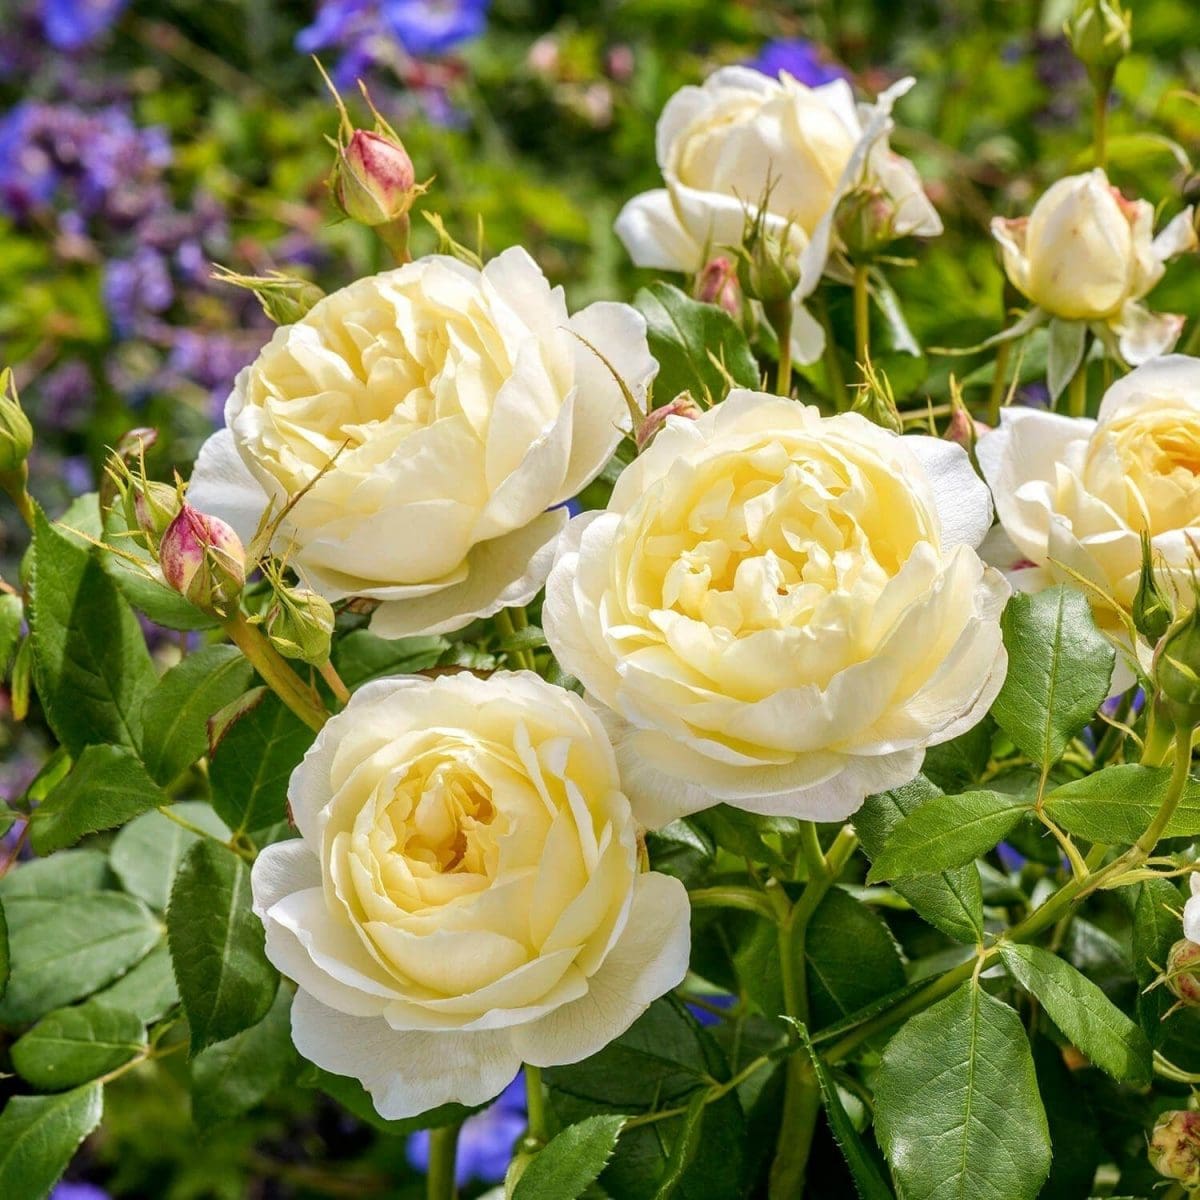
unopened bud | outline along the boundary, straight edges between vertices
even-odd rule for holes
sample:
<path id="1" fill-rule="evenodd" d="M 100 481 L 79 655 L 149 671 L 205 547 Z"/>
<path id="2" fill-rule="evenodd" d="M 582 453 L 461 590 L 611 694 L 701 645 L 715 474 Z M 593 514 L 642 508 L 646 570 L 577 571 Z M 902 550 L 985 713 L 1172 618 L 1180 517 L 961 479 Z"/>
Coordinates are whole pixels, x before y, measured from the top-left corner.
<path id="1" fill-rule="evenodd" d="M 1188 729 L 1200 722 L 1200 596 L 1196 596 L 1192 609 L 1177 619 L 1160 640 L 1154 654 L 1152 673 L 1159 695 L 1169 716 L 1179 729 Z"/>
<path id="2" fill-rule="evenodd" d="M 1169 952 L 1165 971 L 1161 980 L 1170 992 L 1184 1005 L 1190 1007 L 1200 1007 L 1200 945 L 1185 938 L 1174 943 Z"/>
<path id="3" fill-rule="evenodd" d="M 738 264 L 737 278 L 743 292 L 748 296 L 768 306 L 786 301 L 790 297 L 798 282 L 800 273 L 798 259 L 786 242 L 761 228 L 756 235 L 747 239 L 743 246 Z"/>
<path id="4" fill-rule="evenodd" d="M 109 461 L 101 475 L 98 488 L 99 502 L 102 513 L 111 508 L 118 495 L 124 497 L 132 463 L 141 463 L 144 458 L 144 452 L 156 443 L 158 435 L 156 429 L 149 427 L 139 427 L 129 431 L 120 438 L 111 453 Z"/>
<path id="5" fill-rule="evenodd" d="M 1174 614 L 1171 602 L 1158 585 L 1153 567 L 1150 537 L 1143 532 L 1141 541 L 1142 549 L 1142 561 L 1139 585 L 1132 602 L 1131 613 L 1136 628 L 1149 642 L 1156 643 L 1164 636 L 1171 624 Z"/>
<path id="6" fill-rule="evenodd" d="M 130 530 L 137 529 L 144 533 L 150 545 L 157 545 L 167 528 L 180 512 L 182 502 L 177 488 L 164 482 L 139 479 L 134 476 L 125 494 L 124 506 L 127 526 Z"/>
<path id="7" fill-rule="evenodd" d="M 1161 1112 L 1149 1141 L 1148 1152 L 1150 1163 L 1159 1174 L 1182 1183 L 1189 1190 L 1200 1186 L 1200 1112 L 1185 1110 Z"/>
<path id="8" fill-rule="evenodd" d="M 1077 0 L 1073 13 L 1065 24 L 1064 31 L 1076 56 L 1094 73 L 1109 75 L 1131 48 L 1132 13 L 1124 9 L 1118 0 Z"/>
<path id="9" fill-rule="evenodd" d="M 640 454 L 664 425 L 669 417 L 674 416 L 692 420 L 696 419 L 701 415 L 702 411 L 689 392 L 684 391 L 668 404 L 659 407 L 649 412 L 635 430 L 635 443 Z"/>
<path id="10" fill-rule="evenodd" d="M 24 465 L 33 445 L 33 432 L 31 424 L 21 406 L 11 369 L 5 369 L 0 375 L 0 473 L 18 472 Z"/>
<path id="11" fill-rule="evenodd" d="M 159 561 L 166 582 L 199 609 L 224 616 L 236 605 L 245 583 L 245 553 L 240 538 L 229 525 L 215 517 L 204 514 L 185 503 L 166 529 L 159 545 Z"/>
<path id="12" fill-rule="evenodd" d="M 214 269 L 214 277 L 220 282 L 252 291 L 258 300 L 265 314 L 278 325 L 292 324 L 302 319 L 325 294 L 317 284 L 302 278 L 273 271 L 265 275 L 242 275 L 219 266 Z"/>
<path id="13" fill-rule="evenodd" d="M 857 261 L 868 259 L 897 239 L 895 224 L 896 212 L 895 205 L 886 192 L 877 186 L 861 185 L 848 191 L 838 203 L 835 214 L 835 227 L 840 238 L 851 258 Z"/>
<path id="14" fill-rule="evenodd" d="M 362 224 L 373 227 L 389 224 L 407 215 L 419 191 L 416 187 L 413 163 L 399 139 L 384 132 L 355 129 L 346 144 L 339 146 L 332 179 L 333 192 L 337 205 L 346 216 Z"/>
<path id="15" fill-rule="evenodd" d="M 700 301 L 718 306 L 735 317 L 740 314 L 742 305 L 737 268 L 728 256 L 716 256 L 707 263 L 696 279 L 695 296 Z"/>
<path id="16" fill-rule="evenodd" d="M 979 439 L 991 430 L 989 425 L 972 417 L 963 405 L 954 408 L 949 422 L 943 436 L 944 440 L 960 445 L 969 451 L 973 449 Z"/>
<path id="17" fill-rule="evenodd" d="M 320 665 L 328 662 L 334 626 L 334 611 L 327 600 L 309 589 L 281 587 L 275 592 L 275 599 L 265 617 L 265 630 L 271 642 L 284 657 L 300 660 L 312 665 Z"/>
<path id="18" fill-rule="evenodd" d="M 869 361 L 862 364 L 863 382 L 859 387 L 859 394 L 851 407 L 852 411 L 860 413 L 874 423 L 897 434 L 903 433 L 903 423 L 896 404 L 892 387 L 886 374 Z"/>

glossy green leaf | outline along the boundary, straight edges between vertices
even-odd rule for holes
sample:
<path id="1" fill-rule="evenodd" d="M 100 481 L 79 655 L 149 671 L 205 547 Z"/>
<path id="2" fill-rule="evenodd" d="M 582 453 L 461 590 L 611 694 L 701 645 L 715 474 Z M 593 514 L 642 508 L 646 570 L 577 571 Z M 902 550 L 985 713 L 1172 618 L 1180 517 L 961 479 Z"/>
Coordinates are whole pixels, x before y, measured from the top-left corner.
<path id="1" fill-rule="evenodd" d="M 231 1038 L 210 1046 L 193 1057 L 190 1065 L 193 1119 L 199 1127 L 205 1128 L 237 1117 L 253 1108 L 280 1086 L 298 1059 L 291 1040 L 290 1023 L 291 989 L 281 986 L 266 1016 L 259 1022 Z"/>
<path id="2" fill-rule="evenodd" d="M 5 592 L 0 594 L 0 679 L 4 676 L 11 661 L 21 634 L 21 627 L 24 616 L 24 607 L 21 596 Z"/>
<path id="3" fill-rule="evenodd" d="M 722 368 L 738 387 L 758 387 L 760 373 L 744 333 L 730 315 L 719 307 L 693 300 L 679 289 L 667 283 L 658 282 L 639 290 L 634 299 L 634 305 L 646 319 L 650 351 L 661 367 L 654 384 L 656 405 L 665 404 L 686 389 L 700 402 L 721 400 L 730 386 Z"/>
<path id="4" fill-rule="evenodd" d="M 1040 1001 L 1049 1016 L 1068 1039 L 1096 1065 L 1120 1081 L 1136 1084 L 1149 1083 L 1151 1075 L 1151 1047 L 1140 1028 L 1114 1005 L 1098 986 L 1056 955 L 1038 946 L 1006 943 L 1001 949 L 1002 959 L 1013 977 Z"/>
<path id="5" fill-rule="evenodd" d="M 167 914 L 168 940 L 183 1007 L 189 1021 L 193 1053 L 231 1037 L 259 1022 L 269 1010 L 278 985 L 278 974 L 265 958 L 263 925 L 251 911 L 250 866 L 243 859 L 211 840 L 198 840 L 188 852 L 176 876 Z"/>
<path id="6" fill-rule="evenodd" d="M 115 982 L 95 994 L 94 999 L 102 1004 L 132 1013 L 148 1026 L 162 1018 L 179 1003 L 179 995 L 167 944 L 164 938 L 139 962 Z"/>
<path id="7" fill-rule="evenodd" d="M 214 645 L 190 654 L 161 678 L 142 705 L 142 758 L 151 777 L 162 785 L 168 784 L 208 751 L 208 718 L 244 692 L 252 683 L 253 669 L 236 646 Z"/>
<path id="8" fill-rule="evenodd" d="M 131 1060 L 144 1048 L 146 1032 L 142 1021 L 134 1014 L 107 1006 L 94 999 L 81 1005 L 52 1011 L 42 1018 L 13 1044 L 11 1051 L 13 1064 L 20 1075 L 38 1090 L 57 1091 L 77 1086 L 98 1077 Z"/>
<path id="9" fill-rule="evenodd" d="M 1009 656 L 1008 673 L 991 713 L 1023 753 L 1042 766 L 1058 761 L 1071 739 L 1085 726 L 1107 695 L 1116 657 L 1111 643 L 1097 630 L 1087 598 L 1076 588 L 1058 586 L 1033 594 L 1016 593 L 1009 601 L 1002 616 L 1003 640 Z"/>
<path id="10" fill-rule="evenodd" d="M 42 1200 L 57 1182 L 81 1143 L 99 1125 L 103 1111 L 103 1089 L 97 1083 L 51 1096 L 15 1096 L 8 1101 L 0 1115 L 0 1195 L 15 1200 Z"/>
<path id="11" fill-rule="evenodd" d="M 35 851 L 42 855 L 70 846 L 88 834 L 118 826 L 147 811 L 170 802 L 169 797 L 151 778 L 135 752 L 121 745 L 92 745 L 84 748 L 68 775 L 32 814 L 30 840 Z"/>
<path id="12" fill-rule="evenodd" d="M 109 868 L 107 856 L 96 849 L 73 849 L 57 852 L 48 859 L 33 859 L 17 863 L 0 878 L 0 897 L 6 900 L 13 897 L 36 897 L 52 899 L 116 888 L 117 880 Z"/>
<path id="13" fill-rule="evenodd" d="M 876 1080 L 875 1129 L 902 1194 L 927 1200 L 1034 1200 L 1050 1169 L 1051 1150 L 1045 1113 L 1039 1096 L 1031 1052 L 1021 1020 L 1012 1009 L 969 980 L 929 1009 L 909 1019 L 887 1044 Z"/>
<path id="14" fill-rule="evenodd" d="M 109 859 L 112 869 L 127 892 L 143 900 L 157 911 L 165 911 L 177 870 L 186 853 L 199 836 L 157 810 L 136 818 L 117 834 L 110 849 Z M 230 837 L 229 830 L 207 803 L 185 801 L 170 806 L 170 812 L 225 841 Z"/>
<path id="15" fill-rule="evenodd" d="M 452 644 L 445 637 L 434 635 L 397 639 L 382 639 L 364 629 L 353 631 L 335 642 L 332 655 L 335 666 L 347 688 L 356 688 L 374 679 L 417 672 L 437 666 Z"/>
<path id="16" fill-rule="evenodd" d="M 1024 798 L 993 791 L 974 791 L 955 796 L 937 796 L 928 799 L 897 825 L 877 857 L 868 876 L 868 883 L 900 877 L 926 876 L 933 872 L 962 866 L 990 850 L 1010 832 L 1032 806 Z"/>
<path id="17" fill-rule="evenodd" d="M 49 899 L 22 895 L 5 897 L 4 902 L 9 929 L 11 968 L 8 988 L 0 1005 L 0 1023 L 12 1025 L 31 1021 L 56 1008 L 89 995 L 120 976 L 147 954 L 161 935 L 161 927 L 147 908 L 137 899 L 115 892 L 96 892 Z"/>
<path id="18" fill-rule="evenodd" d="M 1151 877 L 1119 892 L 1132 908 L 1131 955 L 1135 980 L 1138 986 L 1137 1010 L 1140 1027 L 1155 1047 L 1160 1045 L 1167 1031 L 1164 1022 L 1165 1013 L 1175 1004 L 1175 998 L 1165 986 L 1152 986 L 1166 964 L 1171 946 L 1183 936 L 1179 917 L 1185 901 L 1178 887 L 1171 880 Z"/>
<path id="19" fill-rule="evenodd" d="M 1151 824 L 1168 792 L 1171 774 L 1170 768 L 1154 768 L 1131 764 L 1115 765 L 1055 788 L 1046 795 L 1043 805 L 1047 814 L 1070 833 L 1088 840 L 1109 844 L 1132 844 Z M 1194 837 L 1200 834 L 1200 781 L 1193 777 L 1186 787 L 1182 798 L 1167 826 L 1164 837 Z"/>
<path id="20" fill-rule="evenodd" d="M 286 787 L 291 774 L 313 741 L 314 733 L 273 695 L 267 694 L 260 703 L 237 719 L 224 733 L 211 759 L 209 775 L 213 807 L 230 828 L 238 832 L 257 830 L 286 819 Z"/>
<path id="21" fill-rule="evenodd" d="M 898 881 L 894 887 L 925 919 L 948 936 L 970 944 L 980 940 L 983 930 L 982 891 L 978 869 L 973 862 L 937 874 L 919 875 Z M 870 796 L 854 817 L 854 825 L 866 853 L 873 858 L 877 857 L 898 825 L 915 810 L 943 793 L 923 775 L 904 787 Z"/>
<path id="22" fill-rule="evenodd" d="M 99 561 L 101 550 L 81 545 L 53 527 L 39 511 L 35 525 L 28 614 L 34 657 L 34 679 L 49 725 L 73 756 L 93 743 L 114 743 L 136 749 L 139 741 L 142 702 L 156 684 L 156 674 L 136 617 Z"/>
<path id="23" fill-rule="evenodd" d="M 513 1191 L 513 1200 L 577 1200 L 598 1177 L 613 1154 L 622 1128 L 627 1118 L 621 1115 L 604 1115 L 590 1117 L 569 1126 L 553 1138 L 529 1163 Z"/>

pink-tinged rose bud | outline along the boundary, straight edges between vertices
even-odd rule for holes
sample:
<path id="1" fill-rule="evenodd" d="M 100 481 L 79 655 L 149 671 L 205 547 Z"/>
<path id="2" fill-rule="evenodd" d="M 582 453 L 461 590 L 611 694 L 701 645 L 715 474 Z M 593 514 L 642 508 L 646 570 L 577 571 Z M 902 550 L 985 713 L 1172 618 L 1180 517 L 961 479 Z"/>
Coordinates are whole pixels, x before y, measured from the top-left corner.
<path id="1" fill-rule="evenodd" d="M 130 529 L 138 529 L 153 542 L 157 542 L 180 511 L 181 503 L 177 488 L 167 483 L 143 479 L 133 476 L 126 494 L 126 519 Z"/>
<path id="2" fill-rule="evenodd" d="M 610 48 L 606 57 L 606 69 L 610 78 L 619 83 L 625 83 L 630 81 L 634 74 L 636 63 L 634 51 L 628 44 L 619 44 Z"/>
<path id="3" fill-rule="evenodd" d="M 653 410 L 648 414 L 635 431 L 635 443 L 640 454 L 664 425 L 669 417 L 675 416 L 693 420 L 697 419 L 702 412 L 689 393 L 685 391 L 676 396 L 670 403 Z"/>
<path id="4" fill-rule="evenodd" d="M 237 602 L 245 583 L 245 552 L 239 537 L 231 527 L 219 519 L 202 513 L 185 503 L 166 529 L 159 546 L 160 565 L 166 582 L 199 609 L 225 616 Z"/>
<path id="5" fill-rule="evenodd" d="M 388 224 L 405 216 L 419 193 L 415 186 L 414 168 L 410 157 L 399 141 L 383 133 L 356 129 L 340 150 L 335 165 L 333 181 L 334 196 L 339 207 L 350 219 L 371 227 Z"/>
<path id="6" fill-rule="evenodd" d="M 1169 991 L 1184 1005 L 1190 1007 L 1200 1007 L 1200 945 L 1185 938 L 1176 942 L 1169 951 L 1166 970 L 1163 979 Z"/>
<path id="7" fill-rule="evenodd" d="M 958 444 L 969 450 L 973 447 L 979 438 L 992 430 L 990 426 L 972 417 L 964 406 L 955 406 L 948 425 L 943 435 L 943 440 Z"/>
<path id="8" fill-rule="evenodd" d="M 736 264 L 727 256 L 716 256 L 708 262 L 696 278 L 696 298 L 703 302 L 717 305 L 735 317 L 740 314 L 742 297 L 738 280 Z"/>
<path id="9" fill-rule="evenodd" d="M 1148 1154 L 1151 1165 L 1162 1175 L 1180 1182 L 1188 1189 L 1200 1186 L 1200 1112 L 1178 1110 L 1161 1113 L 1149 1141 Z"/>

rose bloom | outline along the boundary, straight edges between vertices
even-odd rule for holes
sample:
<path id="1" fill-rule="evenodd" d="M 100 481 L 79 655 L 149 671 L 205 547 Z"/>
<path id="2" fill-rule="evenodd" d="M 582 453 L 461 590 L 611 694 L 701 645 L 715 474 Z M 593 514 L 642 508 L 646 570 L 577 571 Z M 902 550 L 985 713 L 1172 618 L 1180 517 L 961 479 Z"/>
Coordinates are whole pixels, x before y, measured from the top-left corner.
<path id="1" fill-rule="evenodd" d="M 1008 570 L 1015 587 L 1032 592 L 1057 583 L 1077 583 L 1082 576 L 1128 612 L 1138 589 L 1142 559 L 1140 534 L 1148 533 L 1158 582 L 1182 596 L 1196 561 L 1195 542 L 1200 541 L 1200 360 L 1177 354 L 1145 363 L 1108 388 L 1096 420 L 1067 417 L 1039 410 L 1011 407 L 1002 410 L 1002 425 L 978 441 L 977 458 L 995 499 L 1001 531 L 988 540 L 987 558 Z M 1125 643 L 1124 624 L 1110 605 L 1094 604 L 1097 621 L 1118 643 Z M 1119 689 L 1131 682 L 1123 671 L 1113 680 Z"/>
<path id="2" fill-rule="evenodd" d="M 248 542 L 270 502 L 276 514 L 298 495 L 276 535 L 273 547 L 325 598 L 368 597 L 381 602 L 371 627 L 384 638 L 447 631 L 533 597 L 544 581 L 555 540 L 568 516 L 561 506 L 605 466 L 631 418 L 619 386 L 597 350 L 640 399 L 657 367 L 649 353 L 642 316 L 623 304 L 597 303 L 569 317 L 560 288 L 552 290 L 537 266 L 522 249 L 510 249 L 478 271 L 449 257 L 433 256 L 352 284 L 317 303 L 301 321 L 278 329 L 256 361 L 239 375 L 225 408 L 226 427 L 203 446 L 189 488 L 190 503 L 229 522 Z"/>
<path id="3" fill-rule="evenodd" d="M 1051 316 L 1106 325 L 1117 337 L 1121 356 L 1134 365 L 1171 349 L 1180 334 L 1184 317 L 1152 313 L 1140 302 L 1163 276 L 1167 260 L 1197 245 L 1190 207 L 1173 219 L 1157 237 L 1153 237 L 1154 207 L 1145 200 L 1128 201 L 1109 181 L 1100 169 L 1059 180 L 1038 200 L 1029 216 L 1016 219 L 993 218 L 991 230 L 1001 248 L 1006 275 L 1018 290 Z"/>
<path id="4" fill-rule="evenodd" d="M 1010 588 L 974 551 L 993 519 L 988 495 L 962 447 L 928 437 L 896 436 L 851 413 L 823 418 L 817 409 L 780 397 L 739 390 L 695 421 L 673 418 L 617 482 L 608 510 L 577 517 L 566 532 L 548 584 L 542 624 L 559 662 L 609 711 L 623 777 L 639 819 L 653 828 L 722 800 L 749 811 L 835 822 L 854 812 L 868 794 L 907 783 L 918 773 L 925 748 L 965 732 L 983 716 L 1001 686 L 1007 663 L 998 620 Z"/>
<path id="5" fill-rule="evenodd" d="M 911 164 L 887 148 L 891 105 L 912 83 L 907 79 L 882 95 L 876 105 L 856 105 L 849 85 L 842 79 L 812 89 L 783 72 L 777 80 L 743 66 L 715 71 L 702 86 L 683 87 L 666 105 L 656 128 L 657 157 L 666 187 L 635 196 L 620 212 L 615 229 L 637 266 L 691 273 L 699 273 L 712 251 L 741 246 L 747 218 L 755 216 L 766 196 L 765 230 L 787 243 L 798 259 L 812 242 L 821 248 L 813 271 L 819 279 L 828 252 L 829 229 L 839 197 L 855 183 L 876 184 L 892 199 L 894 236 L 937 235 L 943 228 Z M 794 338 L 800 361 L 813 361 L 821 352 L 824 334 L 801 309 Z"/>
<path id="6" fill-rule="evenodd" d="M 689 906 L 683 884 L 657 872 L 640 873 L 637 831 L 606 734 L 582 700 L 530 673 L 499 673 L 486 680 L 465 673 L 437 678 L 395 677 L 366 685 L 327 723 L 291 780 L 288 801 L 301 838 L 268 845 L 256 859 L 252 877 L 255 910 L 265 924 L 267 956 L 299 988 L 292 1005 L 292 1035 L 299 1053 L 326 1070 L 360 1079 L 382 1117 L 406 1118 L 450 1101 L 477 1105 L 500 1093 L 523 1062 L 546 1067 L 585 1059 L 624 1031 L 652 1001 L 682 981 L 689 955 Z"/>

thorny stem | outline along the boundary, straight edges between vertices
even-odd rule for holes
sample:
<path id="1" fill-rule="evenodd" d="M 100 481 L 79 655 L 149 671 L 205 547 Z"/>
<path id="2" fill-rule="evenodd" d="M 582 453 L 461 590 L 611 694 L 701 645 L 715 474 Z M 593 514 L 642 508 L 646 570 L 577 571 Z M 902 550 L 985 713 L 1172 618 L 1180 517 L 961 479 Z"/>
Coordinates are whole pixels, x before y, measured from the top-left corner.
<path id="1" fill-rule="evenodd" d="M 288 663 L 275 649 L 259 629 L 249 623 L 240 611 L 223 621 L 223 628 L 230 639 L 242 652 L 263 680 L 298 717 L 314 731 L 319 731 L 327 720 L 328 714 L 315 695 L 303 682 Z"/>

